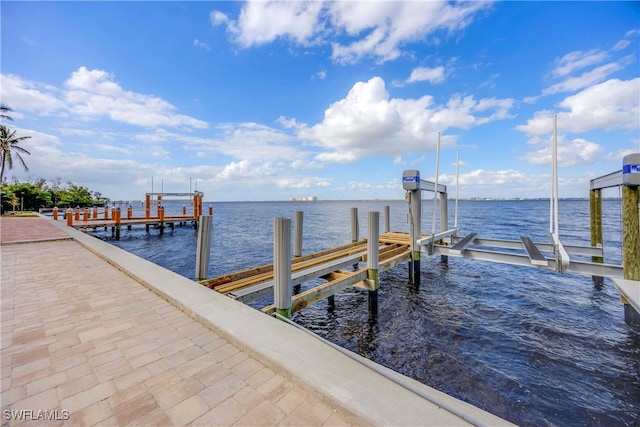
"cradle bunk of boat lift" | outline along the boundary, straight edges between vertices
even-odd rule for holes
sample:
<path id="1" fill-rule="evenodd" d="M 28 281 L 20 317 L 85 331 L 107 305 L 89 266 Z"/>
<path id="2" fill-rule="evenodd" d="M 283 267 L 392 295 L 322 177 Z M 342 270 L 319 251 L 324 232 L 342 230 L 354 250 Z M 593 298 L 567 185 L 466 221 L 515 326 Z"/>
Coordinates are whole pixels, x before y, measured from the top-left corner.
<path id="1" fill-rule="evenodd" d="M 534 242 L 527 236 L 521 236 L 520 241 L 483 238 L 479 237 L 477 233 L 470 233 L 463 237 L 457 235 L 457 230 L 449 230 L 448 237 L 440 237 L 440 243 L 434 243 L 432 236 L 417 240 L 422 252 L 431 255 L 440 255 L 531 267 L 563 273 L 574 273 L 602 277 L 623 278 L 623 266 L 571 259 L 571 256 L 603 257 L 603 247 L 564 245 L 559 242 L 546 243 Z M 435 234 L 436 239 L 448 232 Z"/>

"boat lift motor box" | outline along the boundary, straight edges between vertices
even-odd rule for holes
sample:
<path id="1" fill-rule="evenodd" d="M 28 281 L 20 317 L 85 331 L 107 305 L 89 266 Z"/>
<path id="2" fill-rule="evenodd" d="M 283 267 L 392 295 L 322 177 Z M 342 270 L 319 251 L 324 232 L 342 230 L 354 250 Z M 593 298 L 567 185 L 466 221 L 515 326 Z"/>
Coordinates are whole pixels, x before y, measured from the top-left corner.
<path id="1" fill-rule="evenodd" d="M 640 186 L 640 153 L 636 153 L 627 155 L 623 158 L 623 162 L 622 175 L 623 184 L 629 186 Z"/>
<path id="2" fill-rule="evenodd" d="M 420 190 L 420 175 L 419 170 L 404 170 L 403 173 L 403 177 L 402 181 L 404 190 Z"/>

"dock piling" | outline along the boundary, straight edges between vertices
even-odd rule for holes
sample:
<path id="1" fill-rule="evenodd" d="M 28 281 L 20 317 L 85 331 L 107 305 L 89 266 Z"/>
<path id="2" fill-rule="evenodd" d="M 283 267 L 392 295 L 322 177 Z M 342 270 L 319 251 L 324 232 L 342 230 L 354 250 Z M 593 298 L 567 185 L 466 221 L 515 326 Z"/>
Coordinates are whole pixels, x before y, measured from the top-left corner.
<path id="1" fill-rule="evenodd" d="M 390 230 L 390 206 L 385 204 L 384 209 L 384 232 L 389 234 Z"/>
<path id="2" fill-rule="evenodd" d="M 287 318 L 291 318 L 291 313 L 293 286 L 291 267 L 291 220 L 288 218 L 276 218 L 274 221 L 274 241 L 273 258 L 274 280 L 274 304 L 276 308 L 276 313 Z"/>
<path id="3" fill-rule="evenodd" d="M 379 265 L 379 212 L 371 211 L 368 215 L 368 229 L 367 252 L 367 278 L 369 287 L 368 296 L 369 318 L 377 316 L 378 312 L 378 299 L 379 277 L 378 269 Z"/>
<path id="4" fill-rule="evenodd" d="M 446 192 L 439 192 L 440 198 L 440 232 L 444 232 L 448 230 L 448 197 Z M 448 264 L 448 256 L 444 255 L 441 255 L 441 260 L 444 264 Z"/>
<path id="5" fill-rule="evenodd" d="M 201 280 L 206 279 L 208 275 L 209 260 L 210 256 L 212 216 L 200 216 L 199 221 L 197 244 L 196 265 L 196 279 Z"/>
<path id="6" fill-rule="evenodd" d="M 73 216 L 74 212 L 73 209 L 69 208 L 66 211 L 66 216 L 67 226 L 72 226 L 73 224 Z"/>
<path id="7" fill-rule="evenodd" d="M 352 236 L 351 241 L 356 243 L 359 239 L 359 233 L 358 212 L 358 207 L 353 207 L 355 208 L 351 208 L 351 234 Z"/>
<path id="8" fill-rule="evenodd" d="M 295 211 L 294 220 L 294 251 L 293 256 L 298 257 L 302 256 L 303 236 L 303 215 L 304 215 L 303 211 Z"/>
<path id="9" fill-rule="evenodd" d="M 601 247 L 603 242 L 602 221 L 602 189 L 592 189 L 590 192 L 590 216 L 591 246 L 596 247 Z M 596 284 L 603 284 L 604 278 L 600 276 L 592 276 L 592 281 Z M 603 263 L 604 261 L 603 256 L 592 256 L 592 262 L 597 263 Z"/>

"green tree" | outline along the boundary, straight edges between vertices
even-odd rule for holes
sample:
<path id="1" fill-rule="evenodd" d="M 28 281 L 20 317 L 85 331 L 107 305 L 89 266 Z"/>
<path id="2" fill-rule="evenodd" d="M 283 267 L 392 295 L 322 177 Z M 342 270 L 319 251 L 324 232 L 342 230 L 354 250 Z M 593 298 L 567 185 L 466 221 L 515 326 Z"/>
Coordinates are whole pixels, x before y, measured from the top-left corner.
<path id="1" fill-rule="evenodd" d="M 29 136 L 17 136 L 16 131 L 9 128 L 2 124 L 0 127 L 0 182 L 3 182 L 4 178 L 5 167 L 8 163 L 9 169 L 13 169 L 13 155 L 14 153 L 27 172 L 29 170 L 21 154 L 31 154 L 29 151 L 20 146 L 22 142 L 32 137 Z M 0 119 L 13 121 L 13 119 L 5 113 L 12 111 L 12 109 L 4 104 L 0 104 Z"/>
<path id="2" fill-rule="evenodd" d="M 6 113 L 13 111 L 12 109 L 4 104 L 0 104 L 0 119 L 4 120 L 8 120 L 12 121 L 13 119 L 8 115 Z"/>

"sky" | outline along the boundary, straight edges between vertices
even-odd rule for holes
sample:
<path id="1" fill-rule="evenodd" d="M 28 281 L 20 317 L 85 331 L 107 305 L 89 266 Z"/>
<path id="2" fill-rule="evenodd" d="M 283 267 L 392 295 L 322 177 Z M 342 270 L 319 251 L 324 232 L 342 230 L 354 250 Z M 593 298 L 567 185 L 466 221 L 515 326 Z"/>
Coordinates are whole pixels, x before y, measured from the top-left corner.
<path id="1" fill-rule="evenodd" d="M 149 191 L 186 192 L 197 188 L 207 201 L 288 200 L 292 197 L 315 196 L 319 199 L 402 199 L 402 170 L 419 169 L 422 178 L 443 183 L 453 194 L 459 169 L 459 197 L 524 198 L 548 197 L 551 190 L 551 150 L 554 114 L 558 124 L 559 197 L 588 197 L 590 179 L 621 169 L 623 156 L 640 150 L 640 2 L 480 2 L 399 1 L 101 2 L 1 2 L 0 102 L 14 109 L 6 125 L 31 138 L 21 145 L 32 154 L 26 157 L 28 173 L 16 162 L 7 179 L 75 182 L 114 200 L 141 200 Z"/>

